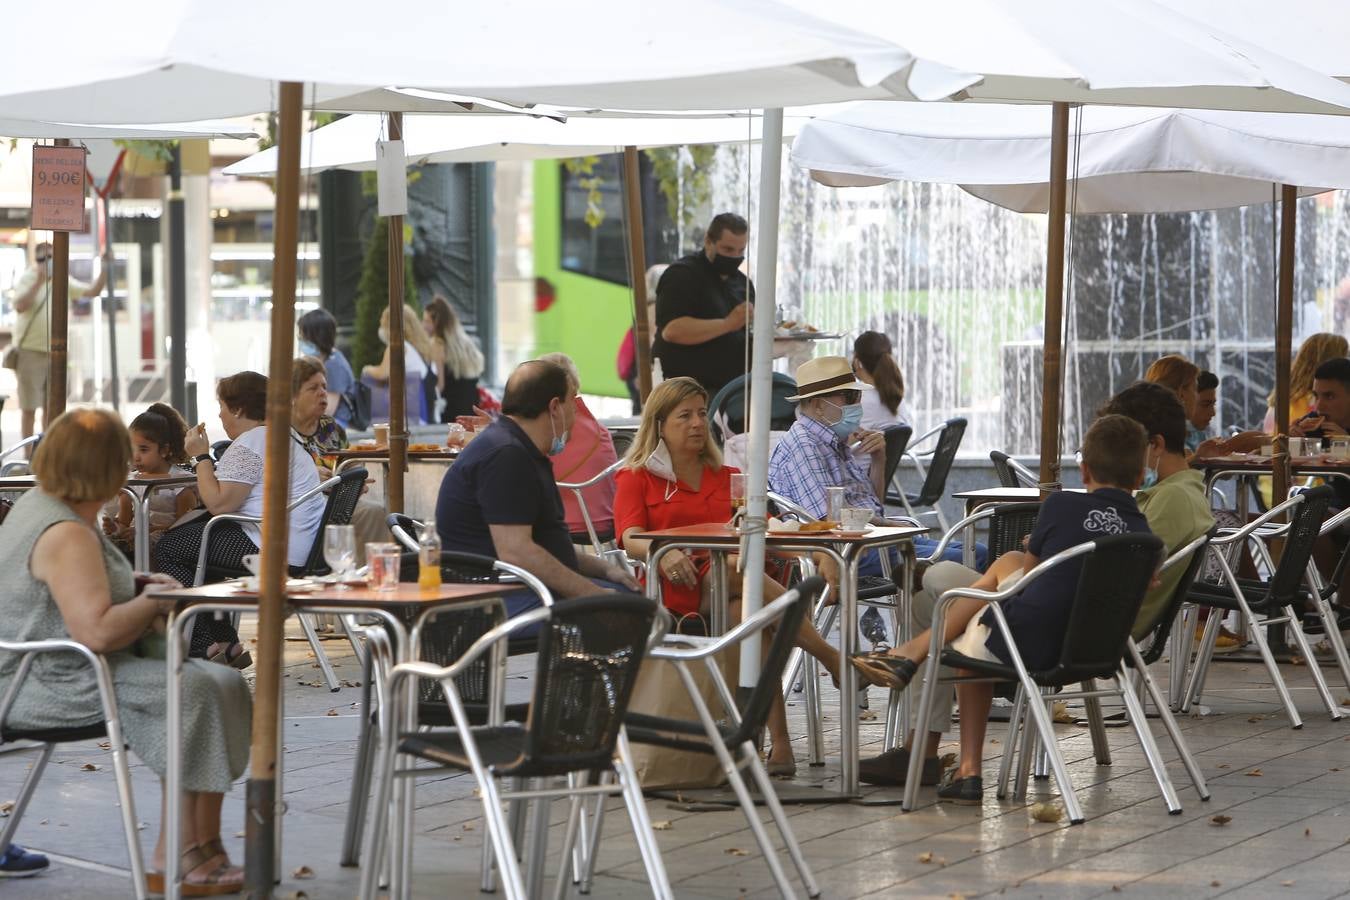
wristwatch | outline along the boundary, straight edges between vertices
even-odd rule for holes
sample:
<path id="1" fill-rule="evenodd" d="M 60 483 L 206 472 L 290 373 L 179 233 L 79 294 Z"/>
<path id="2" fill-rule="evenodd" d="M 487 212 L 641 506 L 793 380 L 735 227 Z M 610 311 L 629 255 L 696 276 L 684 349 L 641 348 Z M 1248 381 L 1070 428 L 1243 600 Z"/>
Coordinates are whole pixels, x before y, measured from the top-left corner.
<path id="1" fill-rule="evenodd" d="M 202 463 L 207 461 L 211 461 L 214 463 L 213 457 L 208 453 L 204 453 L 194 457 L 192 466 L 194 473 L 197 467 Z"/>

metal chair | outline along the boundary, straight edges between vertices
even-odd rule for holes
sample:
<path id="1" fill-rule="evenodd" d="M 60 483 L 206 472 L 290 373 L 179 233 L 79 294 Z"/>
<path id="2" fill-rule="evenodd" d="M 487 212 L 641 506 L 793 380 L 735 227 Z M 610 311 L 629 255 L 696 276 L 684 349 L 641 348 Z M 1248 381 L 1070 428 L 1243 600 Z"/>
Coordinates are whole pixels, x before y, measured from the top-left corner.
<path id="1" fill-rule="evenodd" d="M 1081 698 L 1094 705 L 1102 694 L 1120 693 L 1140 741 L 1151 761 L 1160 757 L 1137 699 L 1127 683 L 1119 684 L 1120 691 L 1100 691 L 1094 679 L 1114 677 L 1120 667 L 1141 603 L 1165 552 L 1161 540 L 1147 532 L 1108 536 L 1069 548 L 1041 562 L 1009 589 L 992 593 L 969 588 L 947 591 L 936 603 L 917 721 L 926 722 L 936 697 L 938 680 L 1013 682 L 1019 687 L 1013 710 L 1016 723 L 1019 703 L 1029 711 L 1034 727 L 1048 756 L 1071 823 L 1080 825 L 1085 818 L 1073 790 L 1066 765 L 1058 747 L 1042 688 L 1058 688 L 1081 681 L 1082 691 L 1057 694 L 1059 698 Z M 1021 658 L 999 602 L 1015 596 L 1048 570 L 1075 562 L 1082 566 L 1058 663 L 1046 670 L 1029 671 Z M 967 657 L 943 646 L 944 623 L 949 607 L 963 596 L 985 600 L 1013 658 L 1010 664 Z M 912 753 L 902 809 L 909 812 L 916 807 L 923 755 Z M 972 673 L 941 680 L 942 665 Z M 1025 758 L 1030 759 L 1030 730 L 1026 730 Z M 1017 732 L 1010 730 L 1005 746 L 1011 747 Z"/>
<path id="2" fill-rule="evenodd" d="M 730 434 L 745 433 L 747 416 L 747 393 L 748 375 L 740 375 L 725 385 L 710 401 L 708 411 L 711 433 L 719 445 L 724 444 Z M 796 419 L 796 402 L 787 399 L 797 393 L 797 384 L 791 377 L 783 373 L 774 373 L 771 388 L 772 392 L 770 430 L 783 431 L 789 430 Z"/>
<path id="3" fill-rule="evenodd" d="M 365 468 L 347 470 L 325 481 L 315 488 L 294 499 L 287 507 L 288 516 L 301 505 L 321 494 L 327 494 L 327 499 L 314 542 L 303 566 L 288 568 L 292 578 L 326 574 L 330 571 L 323 554 L 324 529 L 331 524 L 349 524 L 364 488 L 367 475 Z M 262 518 L 233 513 L 214 515 L 206 522 L 201 535 L 194 586 L 248 575 L 248 570 L 213 567 L 207 563 L 210 534 L 218 523 L 231 521 L 261 525 Z M 314 616 L 300 613 L 297 618 L 315 656 L 330 691 L 337 692 L 341 686 L 315 628 Z"/>
<path id="4" fill-rule="evenodd" d="M 478 785 L 489 840 L 508 898 L 519 900 L 540 895 L 541 883 L 533 876 L 528 891 L 509 825 L 501 807 L 503 800 L 569 798 L 570 807 L 556 897 L 568 886 L 583 797 L 621 792 L 654 895 L 663 899 L 673 896 L 632 763 L 622 723 L 646 648 L 665 632 L 666 619 L 655 602 L 635 595 L 608 594 L 568 600 L 518 616 L 484 634 L 454 663 L 443 668 L 424 661 L 396 665 L 390 674 L 389 695 L 395 698 L 395 708 L 385 723 L 370 840 L 372 856 L 363 874 L 361 896 L 376 897 L 379 860 L 383 857 L 398 756 L 433 764 L 436 768 L 403 769 L 397 774 L 410 778 L 446 770 L 471 771 Z M 539 628 L 539 656 L 529 714 L 525 722 L 474 725 L 460 692 L 458 678 L 492 648 L 521 628 Z M 395 724 L 406 720 L 404 681 L 410 678 L 435 680 L 443 691 L 455 729 L 394 733 Z M 411 852 L 396 843 L 401 832 L 394 830 L 395 845 L 390 847 L 392 894 L 398 895 L 409 887 Z M 530 778 L 536 785 L 529 790 L 499 790 L 497 778 Z M 618 783 L 587 783 L 591 773 L 613 773 Z M 532 875 L 542 870 L 542 858 L 537 852 L 529 862 Z M 546 829 L 548 809 L 544 806 L 535 817 Z M 570 775 L 565 784 L 549 784 Z"/>
<path id="5" fill-rule="evenodd" d="M 991 450 L 989 456 L 1001 486 L 1010 488 L 1025 487 L 1035 488 L 1039 486 L 1039 480 L 1036 475 L 1008 454 L 997 450 Z"/>
<path id="6" fill-rule="evenodd" d="M 16 460 L 12 459 L 19 451 L 27 447 L 35 447 L 42 437 L 40 432 L 22 440 L 0 452 L 0 476 L 14 474 L 12 470 L 17 469 L 29 470 L 29 462 L 27 458 Z"/>
<path id="7" fill-rule="evenodd" d="M 884 477 L 883 484 L 887 486 L 891 485 L 912 436 L 912 427 L 908 425 L 896 425 L 883 430 L 883 435 L 885 439 Z"/>
<path id="8" fill-rule="evenodd" d="M 499 622 L 487 611 L 477 607 L 460 610 L 450 607 L 432 611 L 422 623 L 408 622 L 409 632 L 418 634 L 418 659 L 440 666 L 453 664 L 483 635 Z M 361 725 L 340 863 L 346 867 L 358 864 L 371 780 L 379 711 L 371 709 L 370 681 L 375 675 L 372 661 L 366 663 L 361 709 L 368 711 Z M 543 607 L 553 606 L 554 598 L 543 583 L 526 571 L 494 559 L 473 554 L 445 551 L 441 555 L 441 576 L 444 583 L 472 583 L 517 581 L 537 594 Z M 488 658 L 484 657 L 457 676 L 461 699 L 476 725 L 488 721 L 491 675 Z M 443 692 L 433 680 L 419 683 L 416 722 L 425 727 L 449 727 L 454 724 L 447 712 Z M 420 557 L 415 549 L 400 556 L 400 581 L 413 582 L 418 580 Z M 537 639 L 532 636 L 515 636 L 507 642 L 507 655 L 523 655 L 537 651 Z M 414 520 L 400 514 L 389 514 L 391 530 L 409 527 Z M 523 721 L 527 706 L 506 707 L 508 719 Z"/>
<path id="9" fill-rule="evenodd" d="M 934 515 L 945 532 L 950 527 L 939 504 L 945 494 L 946 482 L 966 429 L 967 421 L 963 418 L 953 418 L 915 439 L 904 453 L 914 464 L 922 479 L 922 483 L 918 492 L 912 494 L 900 489 L 886 494 L 885 503 L 903 505 L 910 517 L 917 517 L 915 507 L 929 507 L 931 511 L 923 515 Z M 916 452 L 913 446 L 921 444 L 931 437 L 937 437 L 932 451 Z M 926 469 L 920 459 L 921 455 L 929 457 L 929 464 Z"/>
<path id="10" fill-rule="evenodd" d="M 1302 722 L 1267 640 L 1265 629 L 1285 625 L 1306 665 L 1332 720 L 1339 720 L 1344 713 L 1332 695 L 1301 626 L 1300 609 L 1315 605 L 1316 588 L 1309 589 L 1308 569 L 1312 561 L 1313 547 L 1335 492 L 1325 485 L 1303 491 L 1269 510 L 1244 527 L 1213 539 L 1210 546 L 1222 570 L 1225 584 L 1194 584 L 1187 599 L 1198 605 L 1226 611 L 1239 610 L 1251 627 L 1251 634 L 1293 728 L 1302 728 Z M 1208 619 L 1189 682 L 1181 701 L 1182 712 L 1200 700 L 1222 617 L 1214 614 Z M 1223 548 L 1249 542 L 1270 567 L 1271 577 L 1265 581 L 1237 578 Z M 1284 545 L 1278 564 L 1272 562 L 1263 541 L 1272 537 L 1284 538 Z M 1292 520 L 1286 525 L 1272 524 L 1272 520 L 1288 512 Z"/>
<path id="11" fill-rule="evenodd" d="M 576 543 L 578 538 L 588 538 L 597 555 L 603 555 L 606 551 L 615 549 L 615 536 L 612 524 L 609 530 L 602 534 L 597 531 L 588 510 L 583 493 L 586 489 L 613 477 L 615 473 L 624 463 L 619 459 L 586 481 L 573 483 L 557 482 L 558 491 L 570 490 L 574 493 L 586 528 L 585 533 L 572 533 L 573 542 Z"/>
<path id="12" fill-rule="evenodd" d="M 27 775 L 0 834 L 0 847 L 8 847 L 17 831 L 21 820 L 57 744 L 84 741 L 106 737 L 112 758 L 121 822 L 127 846 L 133 892 L 137 900 L 145 900 L 149 895 L 139 839 L 138 823 L 127 758 L 127 746 L 122 734 L 111 674 L 105 658 L 74 640 L 45 640 L 26 642 L 0 641 L 0 652 L 21 654 L 18 665 L 0 701 L 0 746 L 21 742 L 36 742 L 38 754 Z M 92 725 L 30 730 L 10 728 L 4 724 L 14 701 L 35 660 L 40 654 L 73 653 L 83 657 L 93 671 L 104 720 Z"/>
<path id="13" fill-rule="evenodd" d="M 810 898 L 821 893 L 803 855 L 756 748 L 756 736 L 765 727 L 779 677 L 785 667 L 802 623 L 826 585 L 819 576 L 803 581 L 721 637 L 712 640 L 670 635 L 665 644 L 650 651 L 649 657 L 671 662 L 676 668 L 698 716 L 697 722 L 628 712 L 625 721 L 630 741 L 716 756 L 766 860 L 781 897 L 792 897 L 796 895 L 761 820 L 740 769 L 748 769 L 773 819 L 785 848 Z M 776 627 L 761 668 L 759 680 L 744 703 L 738 704 L 718 669 L 715 657 L 769 626 Z M 706 666 L 723 708 L 712 712 L 701 696 L 689 666 L 701 662 Z"/>

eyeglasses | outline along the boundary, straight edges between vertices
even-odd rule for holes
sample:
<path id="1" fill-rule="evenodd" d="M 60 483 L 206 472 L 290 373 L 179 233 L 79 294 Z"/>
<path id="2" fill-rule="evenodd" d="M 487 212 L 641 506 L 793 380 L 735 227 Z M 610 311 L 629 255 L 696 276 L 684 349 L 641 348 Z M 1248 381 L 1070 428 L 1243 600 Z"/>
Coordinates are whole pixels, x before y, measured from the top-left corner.
<path id="1" fill-rule="evenodd" d="M 846 405 L 859 403 L 861 399 L 861 390 L 848 390 L 837 392 L 834 396 L 840 397 Z"/>

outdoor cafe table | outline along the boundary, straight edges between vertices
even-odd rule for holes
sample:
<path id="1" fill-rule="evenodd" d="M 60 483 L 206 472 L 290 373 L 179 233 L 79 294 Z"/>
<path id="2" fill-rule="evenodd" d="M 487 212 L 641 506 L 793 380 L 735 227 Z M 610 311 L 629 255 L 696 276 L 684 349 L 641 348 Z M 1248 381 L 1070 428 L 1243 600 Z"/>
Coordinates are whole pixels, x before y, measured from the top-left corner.
<path id="1" fill-rule="evenodd" d="M 408 450 L 408 464 L 404 487 L 404 513 L 415 519 L 424 521 L 434 518 L 434 507 L 445 472 L 456 460 L 459 450 L 443 447 L 436 451 Z M 369 498 L 385 506 L 385 487 L 388 481 L 389 451 L 387 446 L 349 448 L 330 455 L 336 457 L 335 469 L 338 473 L 359 465 L 378 470 L 370 473 L 374 481 L 370 488 Z"/>
<path id="2" fill-rule="evenodd" d="M 857 650 L 857 588 L 859 563 L 866 550 L 899 547 L 904 575 L 897 580 L 900 588 L 900 622 L 908 623 L 914 565 L 913 538 L 927 534 L 930 529 L 920 526 L 872 526 L 865 533 L 769 531 L 766 535 L 766 550 L 793 553 L 820 552 L 834 559 L 840 570 L 839 611 L 840 652 L 841 794 L 850 798 L 858 796 L 858 717 L 855 712 L 857 675 L 849 660 Z M 659 572 L 659 563 L 664 554 L 673 550 L 709 550 L 713 583 L 711 630 L 717 635 L 726 631 L 729 603 L 726 556 L 738 550 L 742 535 L 722 524 L 703 524 L 639 533 L 634 539 L 654 542 L 648 562 L 648 573 Z M 648 577 L 647 592 L 651 598 L 660 600 L 660 577 Z M 902 734 L 906 730 L 907 704 L 902 703 Z"/>
<path id="3" fill-rule="evenodd" d="M 412 639 L 430 614 L 448 607 L 491 606 L 500 610 L 500 597 L 519 585 L 495 583 L 447 584 L 425 589 L 414 583 L 400 583 L 395 590 L 383 591 L 362 587 L 340 590 L 328 584 L 318 590 L 286 591 L 286 614 L 301 613 L 373 616 L 386 626 L 392 641 L 393 664 L 415 659 Z M 166 798 L 181 797 L 182 760 L 179 674 L 183 666 L 188 627 L 196 614 L 257 611 L 258 593 L 244 590 L 238 581 L 152 592 L 153 597 L 178 601 L 167 622 L 167 747 Z M 165 900 L 181 897 L 181 802 L 166 802 L 165 839 Z M 276 798 L 282 799 L 283 753 L 280 745 L 285 729 L 278 727 Z M 386 678 L 375 679 L 376 700 L 381 710 L 393 708 L 384 694 Z M 278 726 L 284 718 L 283 691 L 279 689 L 277 701 Z M 368 709 L 361 709 L 363 728 L 368 727 Z M 396 828 L 402 824 L 404 816 L 390 817 Z M 493 661 L 500 668 L 506 660 L 500 653 Z M 278 826 L 277 855 L 280 860 L 281 830 Z M 371 672 L 367 672 L 362 687 L 371 684 Z"/>
<path id="4" fill-rule="evenodd" d="M 120 492 L 130 499 L 133 511 L 134 557 L 133 564 L 136 571 L 146 572 L 150 569 L 149 550 L 150 546 L 149 515 L 149 505 L 152 495 L 159 490 L 196 485 L 195 474 L 157 478 L 129 477 Z M 35 478 L 30 475 L 0 477 L 0 493 L 26 491 L 38 486 Z"/>
<path id="5" fill-rule="evenodd" d="M 1216 482 L 1222 479 L 1231 477 L 1241 482 L 1247 479 L 1273 476 L 1272 458 L 1253 454 L 1236 454 L 1227 456 L 1193 460 L 1192 466 L 1203 471 L 1206 495 L 1210 495 Z M 1290 460 L 1291 476 L 1296 477 L 1350 478 L 1350 460 L 1333 459 L 1325 455 L 1294 457 Z M 1249 497 L 1240 487 L 1235 493 L 1236 508 L 1241 520 L 1246 521 L 1249 510 Z"/>

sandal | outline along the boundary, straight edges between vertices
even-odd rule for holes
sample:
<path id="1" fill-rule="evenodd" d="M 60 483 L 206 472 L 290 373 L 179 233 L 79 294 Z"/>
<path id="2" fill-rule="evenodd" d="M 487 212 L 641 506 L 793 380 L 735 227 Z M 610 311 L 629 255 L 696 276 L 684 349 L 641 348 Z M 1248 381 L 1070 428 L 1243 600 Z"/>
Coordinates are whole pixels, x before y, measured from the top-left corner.
<path id="1" fill-rule="evenodd" d="M 199 844 L 184 850 L 181 860 L 182 877 L 181 894 L 187 897 L 214 896 L 243 892 L 244 884 L 244 871 L 226 862 L 195 878 L 191 875 L 208 862 L 224 855 L 223 843 L 219 852 L 211 852 L 220 841 L 214 841 L 207 844 Z M 149 892 L 155 894 L 165 894 L 166 883 L 164 871 L 148 871 L 146 875 L 146 885 Z"/>
<path id="2" fill-rule="evenodd" d="M 889 686 L 886 681 L 873 670 L 855 666 L 858 671 L 859 682 L 856 686 L 860 694 L 871 686 Z M 840 683 L 837 677 L 831 675 L 831 683 L 836 690 L 840 690 Z"/>
<path id="3" fill-rule="evenodd" d="M 908 658 L 882 653 L 853 655 L 849 662 L 863 675 L 894 690 L 902 690 L 909 684 L 918 669 L 918 664 Z"/>
<path id="4" fill-rule="evenodd" d="M 223 664 L 242 671 L 252 665 L 251 654 L 240 644 L 232 644 L 208 657 L 208 661 Z M 239 647 L 238 652 L 232 655 L 228 652 L 235 647 Z"/>

